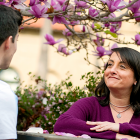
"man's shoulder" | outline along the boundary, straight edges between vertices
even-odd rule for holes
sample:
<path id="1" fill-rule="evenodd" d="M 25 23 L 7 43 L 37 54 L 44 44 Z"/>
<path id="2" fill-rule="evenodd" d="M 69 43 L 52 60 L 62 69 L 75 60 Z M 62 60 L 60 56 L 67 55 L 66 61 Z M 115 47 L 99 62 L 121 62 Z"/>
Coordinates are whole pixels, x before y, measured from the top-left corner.
<path id="1" fill-rule="evenodd" d="M 10 86 L 6 83 L 0 80 L 0 109 L 1 113 L 0 114 L 4 112 L 2 112 L 3 109 L 5 113 L 6 111 L 8 115 L 8 111 L 13 112 L 11 111 L 16 112 L 15 114 L 17 114 L 17 106 L 18 99 L 16 95 L 12 90 Z"/>
<path id="2" fill-rule="evenodd" d="M 13 100 L 11 99 L 16 99 L 16 95 L 12 90 L 10 86 L 5 82 L 1 80 L 0 81 L 0 100 L 4 99 L 2 98 L 6 99 L 4 98 L 8 99 L 8 97 L 10 101 L 10 99 Z"/>
<path id="3" fill-rule="evenodd" d="M 0 81 L 0 88 L 6 88 L 4 87 L 9 88 L 11 87 L 5 82 L 1 80 Z"/>

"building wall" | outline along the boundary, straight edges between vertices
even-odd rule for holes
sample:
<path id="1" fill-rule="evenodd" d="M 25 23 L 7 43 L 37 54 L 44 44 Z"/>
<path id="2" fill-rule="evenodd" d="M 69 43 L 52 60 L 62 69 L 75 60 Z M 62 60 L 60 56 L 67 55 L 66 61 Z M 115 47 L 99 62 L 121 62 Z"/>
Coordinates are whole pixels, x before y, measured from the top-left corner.
<path id="1" fill-rule="evenodd" d="M 28 75 L 29 72 L 33 72 L 31 73 L 36 74 L 38 66 L 40 50 L 41 39 L 39 35 L 39 30 L 23 29 L 25 30 L 22 30 L 19 36 L 18 43 L 17 42 L 18 48 L 17 46 L 17 51 L 14 56 L 13 58 L 10 66 L 15 69 L 18 73 L 21 79 L 21 81 L 25 81 L 25 84 L 30 84 L 30 77 Z"/>
<path id="2" fill-rule="evenodd" d="M 66 57 L 61 55 L 57 53 L 56 49 L 51 46 L 47 45 L 45 46 L 48 47 L 48 53 L 45 55 L 48 55 L 48 62 L 47 62 L 43 64 L 48 66 L 47 67 L 46 77 L 43 77 L 43 79 L 47 79 L 48 82 L 53 84 L 58 83 L 60 83 L 60 81 L 65 79 L 68 75 L 68 73 L 73 75 L 71 79 L 73 80 L 74 85 L 83 85 L 83 81 L 80 81 L 81 75 L 82 75 L 90 71 L 94 71 L 94 67 L 91 65 L 87 65 L 87 63 L 84 59 L 85 55 L 86 54 L 84 50 L 81 50 L 78 52 Z M 16 53 L 15 54 L 11 63 L 11 67 L 15 69 L 19 74 L 21 81 L 25 81 L 25 84 L 30 84 L 31 82 L 30 78 L 28 75 L 29 71 L 36 75 L 41 75 L 41 73 L 38 73 L 39 62 L 41 45 L 42 45 L 40 34 L 40 30 L 36 30 L 26 29 L 22 31 L 21 31 L 18 42 L 18 48 Z M 61 35 L 61 32 L 54 32 L 55 39 L 57 39 L 65 37 Z M 94 62 L 96 59 L 96 57 L 93 57 Z M 66 41 L 61 42 L 65 44 Z"/>
<path id="3" fill-rule="evenodd" d="M 44 62 L 44 66 L 47 65 L 46 74 L 43 78 L 43 79 L 47 79 L 48 82 L 53 84 L 58 83 L 62 80 L 66 79 L 68 75 L 67 73 L 71 74 L 73 75 L 71 79 L 72 79 L 74 85 L 79 86 L 83 86 L 85 82 L 80 80 L 81 76 L 82 75 L 90 71 L 97 72 L 97 68 L 96 68 L 92 65 L 88 65 L 88 64 L 84 59 L 84 58 L 86 54 L 85 50 L 81 50 L 78 52 L 66 57 L 61 55 L 57 53 L 56 49 L 51 46 L 47 45 L 46 44 L 47 50 L 47 54 L 46 52 L 47 57 L 47 61 Z M 21 79 L 21 81 L 25 81 L 25 84 L 29 85 L 31 82 L 30 78 L 28 75 L 29 71 L 36 75 L 41 75 L 41 72 L 38 71 L 39 67 L 41 51 L 41 47 L 44 42 L 42 39 L 43 36 L 40 29 L 30 29 L 28 28 L 21 31 L 19 38 L 17 51 L 12 61 L 11 66 L 13 68 L 18 72 Z M 133 42 L 134 41 L 130 38 L 133 36 L 138 32 L 139 28 L 139 26 L 126 23 L 122 25 L 123 27 L 121 31 L 124 35 L 126 39 Z M 56 40 L 60 38 L 63 38 L 61 31 L 57 31 L 55 27 L 55 30 L 53 30 L 53 36 L 54 36 Z M 97 61 L 97 57 L 93 56 L 91 50 L 92 52 L 92 48 L 89 47 L 90 53 L 91 51 L 90 61 L 95 64 L 102 63 Z M 122 46 L 126 46 L 131 47 L 140 51 L 140 48 L 133 45 L 119 45 L 120 47 Z M 60 43 L 66 43 L 66 40 L 64 40 L 64 41 Z M 107 40 L 106 44 L 110 43 Z"/>

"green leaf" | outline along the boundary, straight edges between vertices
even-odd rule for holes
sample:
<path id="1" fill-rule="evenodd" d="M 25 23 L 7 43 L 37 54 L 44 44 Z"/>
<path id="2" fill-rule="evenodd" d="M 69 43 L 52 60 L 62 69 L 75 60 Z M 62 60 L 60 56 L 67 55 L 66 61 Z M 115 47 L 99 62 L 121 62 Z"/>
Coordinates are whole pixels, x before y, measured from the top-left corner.
<path id="1" fill-rule="evenodd" d="M 112 32 L 108 30 L 104 31 L 106 34 L 110 34 L 112 37 L 117 38 L 119 36 L 117 34 Z"/>
<path id="2" fill-rule="evenodd" d="M 86 75 L 82 75 L 81 79 L 83 79 L 85 76 Z"/>
<path id="3" fill-rule="evenodd" d="M 101 25 L 97 23 L 94 23 L 94 26 L 98 29 L 102 28 L 101 27 Z"/>
<path id="4" fill-rule="evenodd" d="M 70 82 L 69 81 L 68 86 L 72 86 L 72 83 Z"/>

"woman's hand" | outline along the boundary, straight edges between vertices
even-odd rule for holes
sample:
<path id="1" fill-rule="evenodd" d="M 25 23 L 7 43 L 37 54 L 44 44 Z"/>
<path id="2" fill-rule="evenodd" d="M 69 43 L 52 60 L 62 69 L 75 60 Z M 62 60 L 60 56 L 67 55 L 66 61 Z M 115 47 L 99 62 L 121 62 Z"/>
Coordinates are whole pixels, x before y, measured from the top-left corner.
<path id="1" fill-rule="evenodd" d="M 96 126 L 89 129 L 92 130 L 96 130 L 94 131 L 100 132 L 110 130 L 115 132 L 119 132 L 119 127 L 120 127 L 118 123 L 106 122 L 108 121 L 102 122 L 95 122 L 87 121 L 86 124 L 90 125 L 94 125 Z"/>

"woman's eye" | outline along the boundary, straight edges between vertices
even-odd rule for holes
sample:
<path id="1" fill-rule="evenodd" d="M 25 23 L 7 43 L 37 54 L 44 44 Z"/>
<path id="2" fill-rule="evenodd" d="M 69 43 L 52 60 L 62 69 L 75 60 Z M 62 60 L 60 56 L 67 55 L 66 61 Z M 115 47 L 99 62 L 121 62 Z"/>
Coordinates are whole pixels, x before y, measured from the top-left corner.
<path id="1" fill-rule="evenodd" d="M 125 69 L 126 67 L 124 65 L 120 65 L 121 68 Z"/>
<path id="2" fill-rule="evenodd" d="M 107 64 L 108 68 L 109 67 L 113 65 L 110 63 Z"/>

